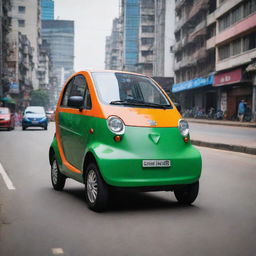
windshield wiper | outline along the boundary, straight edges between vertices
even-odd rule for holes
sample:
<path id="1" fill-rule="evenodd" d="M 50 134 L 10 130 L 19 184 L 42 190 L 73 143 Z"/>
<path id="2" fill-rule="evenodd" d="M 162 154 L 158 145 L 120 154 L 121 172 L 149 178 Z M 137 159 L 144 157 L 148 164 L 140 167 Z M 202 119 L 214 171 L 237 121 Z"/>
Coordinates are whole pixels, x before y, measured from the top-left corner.
<path id="1" fill-rule="evenodd" d="M 110 104 L 115 105 L 125 105 L 140 106 L 157 108 L 161 108 L 165 109 L 172 108 L 172 106 L 170 105 L 165 105 L 153 103 L 146 102 L 130 99 L 126 99 L 128 100 L 123 100 L 111 101 Z"/>

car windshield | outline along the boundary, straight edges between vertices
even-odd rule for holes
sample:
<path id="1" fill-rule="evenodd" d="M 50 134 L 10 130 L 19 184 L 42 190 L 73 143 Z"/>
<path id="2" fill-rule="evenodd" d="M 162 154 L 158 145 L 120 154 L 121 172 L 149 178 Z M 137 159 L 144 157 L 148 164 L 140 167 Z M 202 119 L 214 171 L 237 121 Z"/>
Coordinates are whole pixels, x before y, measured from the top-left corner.
<path id="1" fill-rule="evenodd" d="M 106 104 L 119 105 L 126 105 L 140 107 L 165 108 L 172 108 L 172 106 L 161 90 L 154 84 L 152 80 L 146 77 L 132 74 L 120 73 L 93 72 L 92 74 L 96 87 L 96 89 L 101 101 Z"/>
<path id="2" fill-rule="evenodd" d="M 0 114 L 9 114 L 9 109 L 7 108 L 0 108 Z"/>
<path id="3" fill-rule="evenodd" d="M 40 107 L 30 107 L 25 110 L 25 114 L 45 114 L 44 108 Z"/>

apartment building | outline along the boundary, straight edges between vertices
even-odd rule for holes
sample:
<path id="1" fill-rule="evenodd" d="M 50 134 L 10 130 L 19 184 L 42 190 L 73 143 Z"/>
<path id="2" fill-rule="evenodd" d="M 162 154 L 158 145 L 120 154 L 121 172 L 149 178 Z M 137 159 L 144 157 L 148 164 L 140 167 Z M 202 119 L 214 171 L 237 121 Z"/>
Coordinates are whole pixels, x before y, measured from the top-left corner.
<path id="1" fill-rule="evenodd" d="M 113 20 L 111 36 L 106 37 L 105 54 L 106 54 L 105 59 L 105 69 L 114 70 L 121 70 L 122 68 L 122 39 L 121 22 L 120 18 L 116 18 Z"/>
<path id="2" fill-rule="evenodd" d="M 225 0 L 217 0 L 217 9 L 207 17 L 207 25 L 213 32 L 207 41 L 207 49 L 211 50 L 214 49 L 216 54 L 216 69 L 215 80 L 213 86 L 216 90 L 219 96 L 218 99 L 218 107 L 226 112 L 228 118 L 233 118 L 237 116 L 237 110 L 239 102 L 243 99 L 247 102 L 247 106 L 252 109 L 254 116 L 256 108 L 255 104 L 256 92 L 256 83 L 255 74 L 256 70 L 255 66 L 256 50 L 256 0 L 235 0 L 231 1 Z"/>
<path id="3" fill-rule="evenodd" d="M 8 13 L 11 8 L 11 4 L 10 0 L 0 0 L 0 98 L 4 96 L 7 92 L 9 88 L 9 84 L 7 68 L 7 61 L 8 49 L 7 36 L 11 29 L 10 24 L 11 26 L 11 20 L 8 14 Z"/>
<path id="4" fill-rule="evenodd" d="M 12 16 L 12 34 L 16 34 L 20 33 L 27 36 L 28 40 L 30 41 L 33 48 L 33 59 L 34 67 L 32 73 L 32 81 L 33 89 L 39 89 L 39 81 L 37 76 L 37 72 L 39 60 L 39 51 L 41 43 L 41 31 L 40 8 L 40 0 L 12 0 L 12 7 L 10 13 L 11 18 Z M 16 36 L 12 36 L 12 38 L 17 38 L 17 34 Z"/>
<path id="5" fill-rule="evenodd" d="M 204 111 L 208 111 L 212 107 L 216 108 L 217 102 L 217 96 L 215 90 L 212 89 L 212 85 L 214 80 L 213 73 L 215 70 L 215 49 L 207 49 L 206 44 L 208 30 L 207 29 L 207 15 L 216 9 L 215 0 L 176 0 L 176 4 L 175 8 L 176 14 L 175 36 L 176 42 L 173 49 L 175 54 L 175 64 L 174 62 L 175 79 L 176 83 L 173 85 L 172 92 L 176 94 L 179 98 L 183 109 L 196 107 Z"/>

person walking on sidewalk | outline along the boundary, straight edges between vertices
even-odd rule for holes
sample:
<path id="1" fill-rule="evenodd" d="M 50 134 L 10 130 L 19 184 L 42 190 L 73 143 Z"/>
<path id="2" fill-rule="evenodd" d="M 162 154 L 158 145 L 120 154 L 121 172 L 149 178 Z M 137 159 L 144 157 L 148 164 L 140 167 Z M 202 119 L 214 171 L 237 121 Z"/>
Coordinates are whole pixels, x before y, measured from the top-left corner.
<path id="1" fill-rule="evenodd" d="M 238 107 L 238 117 L 240 122 L 242 122 L 244 118 L 245 110 L 246 109 L 245 102 L 244 100 L 241 100 Z"/>

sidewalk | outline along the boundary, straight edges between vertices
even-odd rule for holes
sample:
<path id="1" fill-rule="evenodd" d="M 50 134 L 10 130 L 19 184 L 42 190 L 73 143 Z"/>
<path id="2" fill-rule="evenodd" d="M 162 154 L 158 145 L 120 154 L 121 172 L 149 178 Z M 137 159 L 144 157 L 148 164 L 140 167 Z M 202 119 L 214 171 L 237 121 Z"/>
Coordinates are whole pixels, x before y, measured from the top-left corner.
<path id="1" fill-rule="evenodd" d="M 210 147 L 212 148 L 239 152 L 256 155 L 256 122 L 241 122 L 218 120 L 194 119 L 185 119 L 189 122 L 191 133 L 190 131 L 192 144 L 199 146 Z"/>

